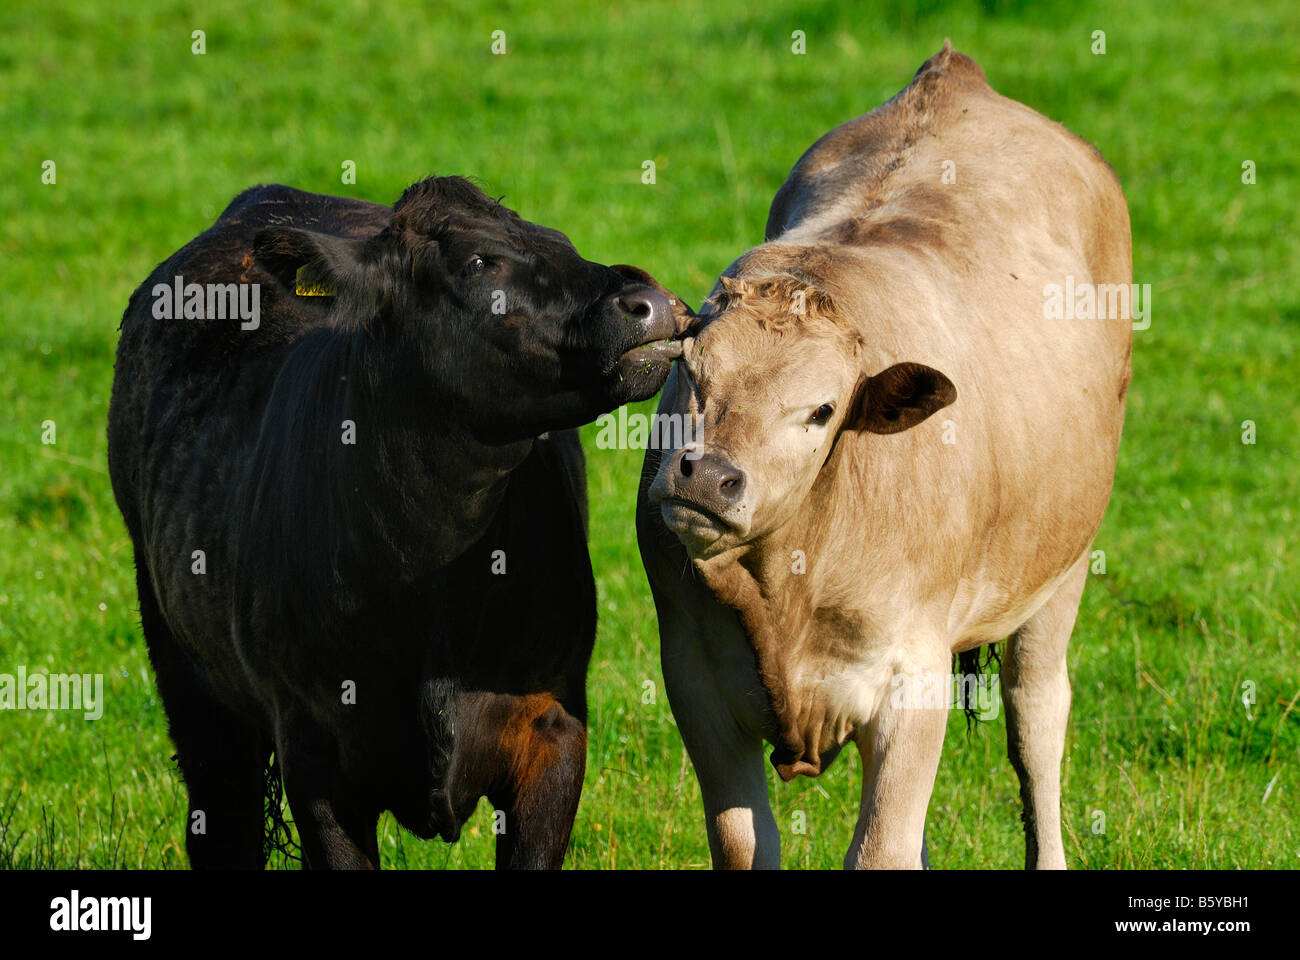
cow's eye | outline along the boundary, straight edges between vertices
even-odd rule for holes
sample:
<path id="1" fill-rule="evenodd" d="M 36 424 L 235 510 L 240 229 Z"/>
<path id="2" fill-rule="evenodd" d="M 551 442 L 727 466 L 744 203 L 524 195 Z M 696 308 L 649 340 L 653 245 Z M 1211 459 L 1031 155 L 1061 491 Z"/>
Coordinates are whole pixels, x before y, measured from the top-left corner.
<path id="1" fill-rule="evenodd" d="M 824 425 L 830 419 L 834 412 L 834 407 L 830 404 L 823 404 L 813 413 L 809 419 L 809 423 L 815 425 Z"/>
<path id="2" fill-rule="evenodd" d="M 486 262 L 482 256 L 474 255 L 469 260 L 466 268 L 469 272 L 474 273 L 481 271 L 486 268 Z"/>

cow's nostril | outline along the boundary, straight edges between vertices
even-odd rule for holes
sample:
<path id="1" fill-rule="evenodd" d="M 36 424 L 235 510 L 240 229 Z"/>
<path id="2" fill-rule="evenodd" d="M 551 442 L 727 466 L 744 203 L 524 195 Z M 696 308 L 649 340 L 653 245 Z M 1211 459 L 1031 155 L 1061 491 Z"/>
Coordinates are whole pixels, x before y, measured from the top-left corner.
<path id="1" fill-rule="evenodd" d="M 739 498 L 743 491 L 744 481 L 743 473 L 735 472 L 728 472 L 720 479 L 719 489 L 723 497 L 730 501 L 734 501 Z"/>
<path id="2" fill-rule="evenodd" d="M 653 313 L 653 307 L 649 299 L 635 295 L 621 296 L 618 300 L 618 307 L 626 314 L 641 319 L 649 319 Z"/>
<path id="3" fill-rule="evenodd" d="M 691 477 L 693 470 L 690 459 L 685 456 L 683 456 L 680 461 L 680 471 L 682 476 L 686 478 Z"/>
<path id="4" fill-rule="evenodd" d="M 640 323 L 645 328 L 661 336 L 670 336 L 674 331 L 675 323 L 668 297 L 653 288 L 646 287 L 638 288 L 633 287 L 622 291 L 614 299 L 613 304 L 623 317 Z"/>

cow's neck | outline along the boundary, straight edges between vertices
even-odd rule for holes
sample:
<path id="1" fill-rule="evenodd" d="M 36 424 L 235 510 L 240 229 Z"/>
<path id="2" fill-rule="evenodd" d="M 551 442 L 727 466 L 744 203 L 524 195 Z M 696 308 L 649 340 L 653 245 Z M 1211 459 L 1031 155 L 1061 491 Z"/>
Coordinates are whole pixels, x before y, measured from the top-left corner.
<path id="1" fill-rule="evenodd" d="M 777 733 L 776 749 L 772 760 L 786 780 L 801 772 L 815 774 L 820 772 L 820 759 L 815 756 L 815 745 L 807 744 L 798 726 L 792 697 L 790 664 L 798 657 L 798 650 L 810 624 L 810 612 L 807 593 L 792 588 L 787 578 L 780 573 L 778 553 L 758 546 L 695 562 L 696 569 L 717 600 L 735 611 L 755 655 L 756 666 L 767 695 Z"/>
<path id="2" fill-rule="evenodd" d="M 295 472 L 311 471 L 305 482 L 278 484 L 286 498 L 292 489 L 313 491 L 303 508 L 308 527 L 328 526 L 319 533 L 320 547 L 329 551 L 335 577 L 346 582 L 373 581 L 395 586 L 427 578 L 460 555 L 486 532 L 507 489 L 511 471 L 529 455 L 533 440 L 491 445 L 477 438 L 469 425 L 457 418 L 409 353 L 395 350 L 362 331 L 347 333 L 331 329 L 314 332 L 294 349 L 285 363 L 268 418 L 293 433 L 281 438 L 283 450 L 263 450 L 268 466 L 278 462 L 287 479 Z"/>
<path id="3" fill-rule="evenodd" d="M 735 610 L 754 652 L 760 677 L 768 694 L 779 738 L 772 761 L 786 780 L 799 773 L 818 774 L 822 764 L 818 744 L 808 742 L 798 716 L 799 704 L 807 699 L 808 691 L 794 690 L 795 664 L 834 656 L 835 649 L 848 638 L 839 634 L 855 630 L 864 612 L 847 605 L 855 593 L 850 582 L 856 574 L 855 557 L 845 555 L 843 545 L 835 546 L 836 530 L 826 517 L 835 515 L 834 483 L 830 483 L 815 508 L 804 506 L 784 527 L 739 549 L 694 564 L 717 600 Z M 819 649 L 828 640 L 832 649 Z"/>
<path id="4" fill-rule="evenodd" d="M 440 569 L 481 538 L 494 518 L 507 489 L 512 471 L 531 453 L 533 438 L 497 444 L 484 440 L 464 418 L 469 412 L 458 409 L 424 371 L 385 354 L 377 364 L 361 364 L 366 370 L 381 372 L 357 394 L 356 401 L 374 425 L 374 456 L 359 460 L 363 490 L 370 489 L 379 501 L 373 520 L 393 532 L 394 542 L 407 561 L 403 576 L 409 578 Z M 374 350 L 373 341 L 365 340 L 365 349 Z"/>

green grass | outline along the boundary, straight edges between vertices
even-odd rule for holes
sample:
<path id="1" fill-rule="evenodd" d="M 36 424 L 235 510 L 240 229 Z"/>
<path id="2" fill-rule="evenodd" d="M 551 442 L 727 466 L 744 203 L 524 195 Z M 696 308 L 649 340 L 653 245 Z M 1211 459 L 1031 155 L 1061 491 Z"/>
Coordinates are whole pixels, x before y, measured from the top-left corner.
<path id="1" fill-rule="evenodd" d="M 236 191 L 262 181 L 389 202 L 426 173 L 472 174 L 527 218 L 564 229 L 588 259 L 640 264 L 695 304 L 733 257 L 761 240 L 768 202 L 795 160 L 822 132 L 892 96 L 947 36 L 982 64 L 995 88 L 1065 123 L 1103 150 L 1123 181 L 1132 214 L 1136 281 L 1154 285 L 1152 328 L 1135 336 L 1134 375 L 1115 493 L 1098 543 L 1108 567 L 1087 589 L 1070 656 L 1075 695 L 1062 796 L 1069 863 L 1084 868 L 1300 867 L 1300 730 L 1296 538 L 1300 459 L 1298 254 L 1300 34 L 1292 0 L 1078 4 L 999 2 L 854 7 L 836 0 L 769 13 L 759 4 L 460 4 L 444 15 L 352 10 L 352 4 L 244 4 L 218 15 L 190 3 L 112 5 L 48 0 L 5 5 L 0 20 L 4 173 L 0 183 L 0 673 L 21 665 L 106 674 L 107 712 L 95 723 L 67 714 L 0 713 L 0 866 L 183 867 L 184 798 L 138 625 L 129 545 L 105 475 L 105 424 L 117 324 L 130 292 L 164 258 L 207 226 Z M 593 559 L 599 584 L 600 630 L 589 679 L 592 702 L 589 772 L 568 863 L 576 867 L 701 867 L 709 864 L 695 780 L 663 694 L 654 613 L 631 531 L 639 451 L 598 451 L 588 430 Z M 955 715 L 928 818 L 935 867 L 1016 867 L 1023 861 L 1018 795 L 1000 719 L 968 736 Z M 861 767 L 849 751 L 821 780 L 772 785 L 787 866 L 838 867 L 856 816 Z M 481 808 L 458 846 L 419 842 L 386 820 L 381 830 L 385 866 L 490 866 L 491 821 Z M 490 55 L 492 30 L 506 31 L 508 55 Z M 191 55 L 191 30 L 206 30 L 206 55 Z M 794 29 L 806 31 L 807 55 L 789 52 Z M 42 421 L 57 422 L 57 444 L 41 444 Z M 342 161 L 356 161 L 356 185 L 340 183 Z M 641 184 L 642 161 L 656 161 L 657 183 Z M 41 184 L 44 160 L 57 162 L 57 184 Z M 1106 55 L 1089 52 L 1096 29 L 1106 30 Z M 1255 161 L 1257 184 L 1241 183 L 1242 161 Z M 1257 444 L 1240 442 L 1245 419 L 1256 422 Z M 794 810 L 807 815 L 807 834 L 791 832 Z M 1257 691 L 1249 712 L 1240 700 L 1245 681 Z"/>

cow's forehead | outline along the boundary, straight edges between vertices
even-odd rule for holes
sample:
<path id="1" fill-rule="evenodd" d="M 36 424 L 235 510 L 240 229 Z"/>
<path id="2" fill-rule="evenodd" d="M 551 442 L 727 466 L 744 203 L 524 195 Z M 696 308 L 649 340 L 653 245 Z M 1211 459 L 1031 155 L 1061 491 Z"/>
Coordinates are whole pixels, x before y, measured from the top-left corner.
<path id="1" fill-rule="evenodd" d="M 529 230 L 527 240 L 530 243 L 542 242 L 572 250 L 576 249 L 569 237 L 559 230 L 526 221 L 522 221 Z"/>
<path id="2" fill-rule="evenodd" d="M 852 347 L 837 326 L 812 319 L 793 327 L 766 328 L 755 322 L 753 317 L 727 311 L 707 324 L 685 356 L 688 366 L 702 389 L 770 394 L 781 399 L 790 391 L 800 392 L 818 380 L 829 387 L 837 386 L 854 361 Z"/>
<path id="3" fill-rule="evenodd" d="M 531 248 L 574 251 L 573 243 L 561 231 L 522 219 L 515 211 L 487 195 L 475 185 L 461 178 L 428 178 L 407 189 L 394 207 L 394 226 L 401 232 L 432 238 L 487 238 L 526 252 Z"/>
<path id="4" fill-rule="evenodd" d="M 479 213 L 468 213 L 454 217 L 445 225 L 445 231 L 448 235 L 466 238 L 485 238 L 505 245 L 522 252 L 554 251 L 558 250 L 575 251 L 574 245 L 564 232 L 510 216 L 484 216 Z"/>

